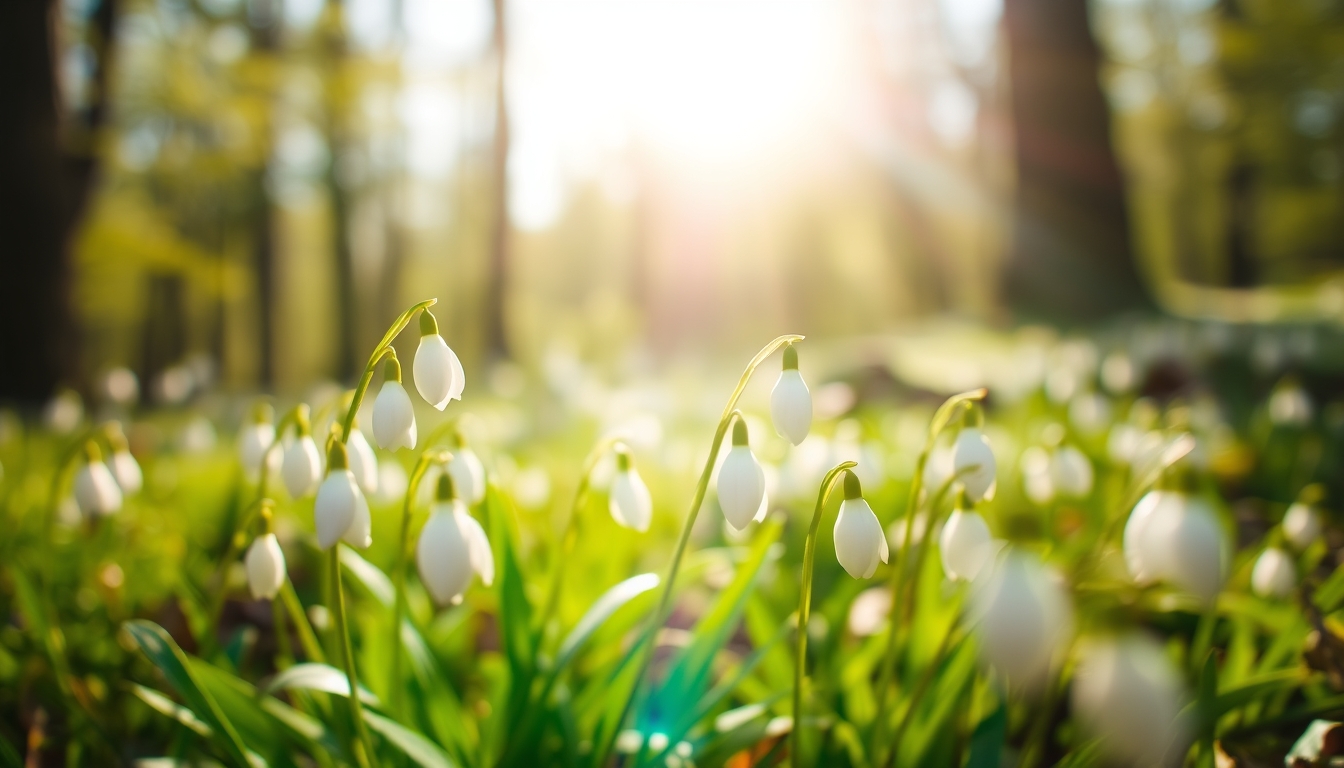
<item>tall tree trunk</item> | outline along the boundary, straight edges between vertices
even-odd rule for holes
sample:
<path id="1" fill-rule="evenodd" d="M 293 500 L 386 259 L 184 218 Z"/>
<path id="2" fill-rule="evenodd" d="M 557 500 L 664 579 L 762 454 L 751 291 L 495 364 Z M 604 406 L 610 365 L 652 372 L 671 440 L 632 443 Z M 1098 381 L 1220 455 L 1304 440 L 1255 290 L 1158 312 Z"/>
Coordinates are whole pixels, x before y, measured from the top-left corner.
<path id="1" fill-rule="evenodd" d="M 1009 54 L 1010 93 L 1018 181 L 1014 215 L 1014 234 L 1004 282 L 1009 301 L 1025 314 L 1061 321 L 1094 320 L 1126 309 L 1148 306 L 1148 299 L 1135 269 L 1122 182 L 1111 144 L 1109 111 L 1098 81 L 1099 52 L 1090 32 L 1085 0 L 1004 0 L 1004 21 Z"/>
<path id="2" fill-rule="evenodd" d="M 493 41 L 496 58 L 495 111 L 495 136 L 492 161 L 492 227 L 486 279 L 485 302 L 485 338 L 487 355 L 493 359 L 507 358 L 509 354 L 506 324 L 507 279 L 510 256 L 510 236 L 508 168 L 510 145 L 510 130 L 506 90 L 507 70 L 507 9 L 505 0 L 493 0 L 494 22 Z"/>
<path id="3" fill-rule="evenodd" d="M 339 379 L 351 379 L 357 374 L 357 340 L 356 325 L 357 313 L 353 252 L 350 234 L 350 220 L 351 196 L 339 176 L 339 160 L 346 150 L 348 140 L 345 114 L 347 98 L 346 67 L 348 48 L 343 0 L 334 0 L 328 5 L 323 38 L 326 78 L 326 102 L 325 131 L 330 157 L 326 178 L 331 207 L 333 248 L 333 268 L 335 272 L 337 296 L 335 326 L 338 337 L 337 342 L 336 374 Z"/>
<path id="4" fill-rule="evenodd" d="M 249 215 L 252 233 L 254 289 L 256 293 L 258 323 L 256 329 L 257 338 L 258 382 L 264 390 L 271 388 L 275 381 L 274 341 L 276 288 L 275 283 L 275 215 L 267 183 L 267 161 L 263 160 L 262 164 L 253 171 L 250 185 L 251 203 Z M 260 0 L 248 6 L 248 18 L 251 28 L 253 48 L 264 56 L 278 56 L 280 47 L 280 26 L 282 18 L 281 0 Z M 273 139 L 268 109 L 267 119 L 263 129 L 268 159 Z"/>

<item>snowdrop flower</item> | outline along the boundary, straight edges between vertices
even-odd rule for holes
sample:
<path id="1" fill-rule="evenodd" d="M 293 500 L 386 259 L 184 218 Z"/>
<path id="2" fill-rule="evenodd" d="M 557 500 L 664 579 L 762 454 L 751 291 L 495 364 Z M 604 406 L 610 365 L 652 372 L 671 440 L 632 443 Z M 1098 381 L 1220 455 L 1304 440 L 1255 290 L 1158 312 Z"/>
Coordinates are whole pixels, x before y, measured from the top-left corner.
<path id="1" fill-rule="evenodd" d="M 1140 499 L 1132 511 L 1123 532 L 1122 545 L 1127 568 L 1132 578 L 1141 583 L 1158 580 L 1166 570 L 1166 549 L 1161 541 L 1157 541 L 1154 533 L 1158 528 L 1155 521 L 1174 515 L 1183 503 L 1183 495 L 1178 492 L 1166 490 L 1153 490 Z"/>
<path id="2" fill-rule="evenodd" d="M 349 459 L 346 447 L 338 440 L 332 439 L 329 446 L 327 475 L 318 490 L 314 508 L 315 524 L 319 544 L 322 549 L 328 549 L 341 540 L 362 550 L 371 544 L 371 518 L 367 502 L 349 468 Z"/>
<path id="3" fill-rule="evenodd" d="M 1050 455 L 1040 446 L 1033 446 L 1026 449 L 1020 458 L 1024 492 L 1031 501 L 1042 506 L 1051 502 L 1056 495 L 1055 481 L 1052 474 Z"/>
<path id="4" fill-rule="evenodd" d="M 237 450 L 240 463 L 245 475 L 252 482 L 259 478 L 263 462 L 266 461 L 268 474 L 279 470 L 282 453 L 272 449 L 275 442 L 276 433 L 272 421 L 274 413 L 270 405 L 266 403 L 258 403 L 254 408 L 249 422 L 240 429 L 237 438 Z"/>
<path id="5" fill-rule="evenodd" d="M 77 472 L 74 482 L 74 494 L 80 512 L 86 517 L 104 516 L 118 512 L 122 508 L 123 499 L 122 492 L 108 467 L 102 461 L 101 450 L 90 440 L 85 446 L 86 462 Z"/>
<path id="6" fill-rule="evenodd" d="M 1179 671 L 1160 644 L 1147 636 L 1135 633 L 1125 637 L 1091 642 L 1082 648 L 1072 690 L 1074 709 L 1088 729 L 1101 739 L 1104 749 L 1118 762 L 1144 766 L 1163 765 L 1184 746 L 1185 737 L 1179 715 L 1185 694 Z"/>
<path id="7" fill-rule="evenodd" d="M 1094 470 L 1088 457 L 1079 449 L 1071 445 L 1065 445 L 1056 450 L 1051 461 L 1051 471 L 1054 487 L 1061 495 L 1079 498 L 1087 497 L 1092 491 L 1094 480 Z"/>
<path id="8" fill-rule="evenodd" d="M 438 410 L 443 411 L 451 399 L 460 400 L 465 382 L 465 375 L 459 359 L 439 334 L 437 322 L 427 309 L 421 312 L 420 318 L 421 338 L 413 363 L 413 377 L 417 389 L 423 398 Z"/>
<path id="9" fill-rule="evenodd" d="M 869 578 L 875 573 L 879 560 L 885 564 L 890 557 L 887 540 L 880 523 L 870 506 L 862 496 L 861 486 L 858 475 L 846 469 L 844 480 L 844 495 L 833 530 L 833 535 L 837 559 L 850 576 L 856 578 Z"/>
<path id="10" fill-rule="evenodd" d="M 615 451 L 617 462 L 617 471 L 611 483 L 609 494 L 609 511 L 613 519 L 622 526 L 641 532 L 647 531 L 651 521 L 652 509 L 651 495 L 646 485 L 633 465 L 629 450 L 623 445 L 617 444 Z"/>
<path id="11" fill-rule="evenodd" d="M 1011 549 L 1000 558 L 986 578 L 977 581 L 972 602 L 982 660 L 996 669 L 1013 683 L 1027 689 L 1037 688 L 1043 683 L 1058 650 L 1067 638 L 1071 621 L 1071 611 L 1068 599 L 1055 574 L 1034 556 L 1022 551 Z"/>
<path id="12" fill-rule="evenodd" d="M 967 427 L 959 432 L 953 448 L 953 464 L 954 472 L 960 479 L 966 491 L 968 501 L 976 503 L 983 499 L 992 498 L 995 485 L 996 471 L 995 457 L 987 439 L 979 428 Z"/>
<path id="13" fill-rule="evenodd" d="M 1310 424 L 1313 414 L 1313 405 L 1310 396 L 1295 378 L 1286 377 L 1275 388 L 1268 401 L 1268 413 L 1271 421 L 1276 425 L 1293 426 L 1304 426 Z"/>
<path id="14" fill-rule="evenodd" d="M 307 406 L 301 406 L 296 414 L 296 438 L 287 448 L 284 454 L 281 473 L 286 488 L 291 497 L 297 499 L 309 494 L 321 479 L 321 456 L 311 433 Z"/>
<path id="15" fill-rule="evenodd" d="M 953 460 L 954 451 L 952 447 L 944 445 L 933 448 L 928 455 L 921 479 L 924 492 L 928 494 L 935 494 L 954 474 Z"/>
<path id="16" fill-rule="evenodd" d="M 494 577 L 494 562 L 488 539 L 482 527 L 469 513 L 466 504 L 455 494 L 451 475 L 446 473 L 439 476 L 436 498 L 417 544 L 417 567 L 422 581 L 436 603 L 441 606 L 460 602 L 474 574 L 479 574 L 483 583 L 490 587 Z"/>
<path id="17" fill-rule="evenodd" d="M 357 426 L 352 428 L 346 445 L 349 455 L 350 469 L 361 489 L 366 493 L 374 493 L 377 489 L 379 475 L 377 459 L 372 447 Z"/>
<path id="18" fill-rule="evenodd" d="M 246 555 L 245 564 L 249 589 L 254 599 L 274 599 L 283 585 L 286 577 L 286 564 L 283 552 L 274 533 L 268 532 L 254 540 Z"/>
<path id="19" fill-rule="evenodd" d="M 749 448 L 747 427 L 744 420 L 739 417 L 734 424 L 732 446 L 719 471 L 717 489 L 720 505 L 730 526 L 737 531 L 743 530 L 759 511 L 765 491 L 764 472 Z"/>
<path id="20" fill-rule="evenodd" d="M 462 432 L 457 432 L 453 437 L 454 448 L 451 459 L 447 466 L 447 471 L 451 475 L 458 495 L 470 505 L 478 504 L 484 499 L 486 488 L 485 470 L 479 457 L 467 444 Z"/>
<path id="21" fill-rule="evenodd" d="M 1252 591 L 1263 597 L 1286 598 L 1292 594 L 1297 584 L 1296 568 L 1290 556 L 1283 550 L 1277 547 L 1269 547 L 1259 556 L 1252 571 L 1251 580 Z"/>
<path id="22" fill-rule="evenodd" d="M 963 509 L 964 504 L 959 503 L 943 526 L 939 543 L 945 575 L 951 580 L 973 581 L 985 563 L 992 558 L 994 553 L 993 540 L 986 522 L 976 511 Z"/>
<path id="23" fill-rule="evenodd" d="M 1284 516 L 1281 526 L 1287 541 L 1297 550 L 1304 550 L 1320 537 L 1322 530 L 1321 516 L 1314 506 L 1301 500 L 1291 505 Z"/>
<path id="24" fill-rule="evenodd" d="M 1139 581 L 1165 580 L 1208 603 L 1215 599 L 1221 588 L 1225 573 L 1226 551 L 1225 534 L 1211 505 L 1203 498 L 1179 491 L 1155 490 L 1146 495 L 1135 507 L 1126 526 L 1123 543 L 1126 561 L 1132 576 Z"/>
<path id="25" fill-rule="evenodd" d="M 384 382 L 374 403 L 372 418 L 372 430 L 378 446 L 386 450 L 394 450 L 402 447 L 413 450 L 417 441 L 417 430 L 412 403 L 401 381 L 401 366 L 394 355 L 386 361 Z"/>
<path id="26" fill-rule="evenodd" d="M 113 476 L 124 495 L 132 495 L 140 491 L 143 485 L 143 476 L 140 466 L 130 451 L 128 443 L 120 425 L 114 422 L 107 427 L 107 438 L 113 450 L 109 462 Z"/>
<path id="27" fill-rule="evenodd" d="M 792 343 L 784 347 L 783 358 L 783 368 L 771 394 L 771 416 L 777 433 L 791 442 L 795 446 L 803 442 L 809 432 L 813 415 L 811 395 L 798 369 L 798 355 Z"/>

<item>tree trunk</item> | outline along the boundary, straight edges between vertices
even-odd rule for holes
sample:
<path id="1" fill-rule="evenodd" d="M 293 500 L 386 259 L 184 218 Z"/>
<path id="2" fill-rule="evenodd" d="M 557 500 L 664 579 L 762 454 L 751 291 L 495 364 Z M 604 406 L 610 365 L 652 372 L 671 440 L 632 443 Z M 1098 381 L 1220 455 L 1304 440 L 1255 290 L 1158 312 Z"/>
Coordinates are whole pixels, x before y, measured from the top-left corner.
<path id="1" fill-rule="evenodd" d="M 507 51 L 507 9 L 505 0 L 493 0 L 494 20 L 493 42 L 496 56 L 495 129 L 492 164 L 492 228 L 486 278 L 485 305 L 485 338 L 487 355 L 492 359 L 508 358 L 509 350 L 506 326 L 506 286 L 510 254 L 510 226 L 508 204 L 508 161 L 510 145 L 510 131 L 506 93 Z"/>

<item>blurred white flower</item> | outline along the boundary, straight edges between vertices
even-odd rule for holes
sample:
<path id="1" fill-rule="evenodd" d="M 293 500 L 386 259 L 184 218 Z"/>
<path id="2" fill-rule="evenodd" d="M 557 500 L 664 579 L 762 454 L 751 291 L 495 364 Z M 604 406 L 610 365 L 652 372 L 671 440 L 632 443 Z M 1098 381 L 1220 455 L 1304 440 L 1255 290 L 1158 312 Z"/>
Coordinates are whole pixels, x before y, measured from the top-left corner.
<path id="1" fill-rule="evenodd" d="M 377 459 L 372 447 L 359 428 L 352 429 L 346 445 L 349 455 L 350 469 L 361 489 L 366 493 L 374 493 L 377 489 L 379 476 Z"/>
<path id="2" fill-rule="evenodd" d="M 1046 505 L 1055 498 L 1055 483 L 1052 475 L 1050 457 L 1043 447 L 1033 446 L 1023 452 L 1020 461 L 1023 478 L 1024 492 L 1031 501 L 1039 505 Z"/>
<path id="3" fill-rule="evenodd" d="M 246 477 L 251 481 L 258 480 L 264 457 L 268 464 L 267 473 L 274 473 L 279 470 L 283 452 L 272 449 L 275 439 L 275 428 L 269 420 L 246 424 L 239 431 L 237 438 L 237 450 L 240 464 Z"/>
<path id="4" fill-rule="evenodd" d="M 1051 461 L 1051 472 L 1055 487 L 1061 495 L 1078 498 L 1087 497 L 1092 491 L 1094 480 L 1094 470 L 1088 457 L 1079 449 L 1071 445 L 1064 445 L 1055 451 Z"/>
<path id="5" fill-rule="evenodd" d="M 1264 550 L 1255 563 L 1251 577 L 1252 590 L 1262 597 L 1285 598 L 1292 594 L 1297 585 L 1297 577 L 1296 568 L 1292 559 L 1283 549 L 1271 547 Z"/>
<path id="6" fill-rule="evenodd" d="M 78 394 L 72 390 L 66 389 L 57 393 L 46 405 L 43 412 L 43 419 L 49 430 L 58 435 L 65 435 L 74 431 L 79 425 L 83 418 L 84 408 L 82 400 Z"/>
<path id="7" fill-rule="evenodd" d="M 797 446 L 807 437 L 813 416 L 811 395 L 798 369 L 798 357 L 794 345 L 790 344 L 785 347 L 783 355 L 783 369 L 772 391 L 771 400 L 771 415 L 777 433 Z"/>
<path id="8" fill-rule="evenodd" d="M 844 473 L 844 499 L 841 504 L 833 530 L 834 543 L 837 559 L 849 575 L 855 578 L 871 578 L 879 562 L 886 563 L 889 558 L 889 548 L 881 524 L 862 494 L 860 480 L 851 470 Z"/>
<path id="9" fill-rule="evenodd" d="M 1086 435 L 1098 434 L 1109 425 L 1111 417 L 1111 410 L 1110 401 L 1103 395 L 1094 391 L 1088 391 L 1075 396 L 1070 403 L 1069 410 L 1069 419 L 1077 431 Z"/>
<path id="10" fill-rule="evenodd" d="M 283 552 L 274 533 L 269 532 L 254 540 L 246 555 L 245 563 L 249 588 L 254 599 L 274 599 L 283 585 L 286 575 L 286 564 Z"/>
<path id="11" fill-rule="evenodd" d="M 376 443 L 385 450 L 394 450 L 401 447 L 414 450 L 417 440 L 417 428 L 412 403 L 401 381 L 400 363 L 394 358 L 389 358 L 385 365 L 385 380 L 374 403 L 372 418 L 372 428 Z"/>
<path id="12" fill-rule="evenodd" d="M 122 493 L 112 473 L 101 459 L 101 452 L 94 443 L 90 442 L 85 446 L 86 462 L 77 472 L 74 482 L 74 494 L 80 512 L 86 517 L 109 515 L 117 512 L 121 509 L 123 501 Z"/>
<path id="13" fill-rule="evenodd" d="M 455 497 L 451 477 L 446 474 L 440 476 L 436 496 L 429 519 L 422 530 L 417 546 L 417 566 L 422 582 L 436 603 L 440 606 L 459 603 L 474 574 L 479 574 L 485 586 L 491 585 L 494 577 L 494 562 L 488 539 L 482 527 L 469 513 L 465 503 Z"/>
<path id="14" fill-rule="evenodd" d="M 954 471 L 954 451 L 952 446 L 936 446 L 929 452 L 922 476 L 922 485 L 927 494 L 935 494 L 946 482 L 952 478 Z"/>
<path id="15" fill-rule="evenodd" d="M 1112 429 L 1108 438 L 1107 447 L 1107 452 L 1112 462 L 1122 465 L 1127 465 L 1133 462 L 1143 436 L 1143 431 L 1134 425 L 1127 422 L 1123 422 L 1115 425 Z"/>
<path id="16" fill-rule="evenodd" d="M 847 621 L 849 632 L 856 637 L 867 637 L 875 634 L 884 626 L 890 612 L 891 602 L 890 590 L 885 586 L 867 588 L 857 596 L 851 604 Z"/>
<path id="17" fill-rule="evenodd" d="M 1082 648 L 1073 686 L 1073 703 L 1081 721 L 1099 738 L 1108 754 L 1117 761 L 1138 766 L 1157 766 L 1169 764 L 1183 752 L 1185 736 L 1179 713 L 1186 696 L 1180 673 L 1159 643 L 1145 635 L 1134 633 L 1121 638 L 1092 641 Z"/>
<path id="18" fill-rule="evenodd" d="M 322 463 L 317 446 L 311 434 L 301 429 L 299 436 L 285 449 L 281 473 L 286 488 L 291 497 L 297 499 L 309 494 L 321 479 Z"/>
<path id="19" fill-rule="evenodd" d="M 409 479 L 405 469 L 395 461 L 384 461 L 379 463 L 377 489 L 373 495 L 380 504 L 389 504 L 401 500 L 407 492 Z"/>
<path id="20" fill-rule="evenodd" d="M 358 548 L 367 548 L 371 543 L 371 519 L 368 504 L 349 468 L 349 459 L 345 446 L 333 439 L 328 454 L 328 466 L 327 475 L 318 490 L 314 508 L 315 525 L 319 544 L 322 549 L 328 549 L 342 540 Z"/>
<path id="21" fill-rule="evenodd" d="M 997 469 L 994 454 L 985 435 L 979 428 L 968 427 L 960 430 L 953 448 L 953 469 L 965 489 L 968 501 L 976 503 L 983 499 L 993 497 Z"/>
<path id="22" fill-rule="evenodd" d="M 1299 501 L 1289 507 L 1282 521 L 1282 528 L 1286 539 L 1295 549 L 1304 550 L 1321 536 L 1322 528 L 1321 516 L 1313 505 Z"/>
<path id="23" fill-rule="evenodd" d="M 1313 405 L 1309 394 L 1295 379 L 1286 378 L 1273 389 L 1268 404 L 1269 419 L 1276 425 L 1290 426 L 1304 426 L 1310 423 L 1313 415 Z"/>
<path id="24" fill-rule="evenodd" d="M 641 532 L 647 531 L 651 521 L 652 503 L 650 492 L 633 464 L 629 451 L 622 444 L 616 447 L 617 471 L 610 487 L 608 508 L 612 518 L 620 525 Z"/>
<path id="25" fill-rule="evenodd" d="M 1119 395 L 1127 392 L 1134 386 L 1136 378 L 1134 366 L 1130 359 L 1124 352 L 1116 351 L 1106 356 L 1101 365 L 1101 380 L 1106 389 L 1113 394 Z"/>
<path id="26" fill-rule="evenodd" d="M 443 411 L 451 399 L 460 400 L 465 385 L 465 375 L 459 359 L 439 334 L 436 320 L 427 309 L 421 311 L 420 324 L 422 335 L 413 362 L 413 376 L 417 390 L 425 400 L 438 410 Z"/>
<path id="27" fill-rule="evenodd" d="M 455 437 L 455 446 L 452 457 L 446 468 L 451 475 L 459 496 L 470 505 L 478 504 L 484 499 L 486 488 L 485 470 L 479 457 L 465 442 L 460 433 Z"/>
<path id="28" fill-rule="evenodd" d="M 945 523 L 940 538 L 940 549 L 944 571 L 947 577 L 952 580 L 973 581 L 986 562 L 992 559 L 995 553 L 994 543 L 987 524 L 981 515 L 972 510 L 964 510 L 959 508 L 954 510 Z"/>
<path id="29" fill-rule="evenodd" d="M 730 526 L 736 530 L 742 530 L 758 514 L 765 492 L 765 480 L 763 470 L 750 450 L 746 422 L 739 417 L 734 424 L 731 448 L 723 462 L 718 474 L 717 490 L 720 505 Z"/>
<path id="30" fill-rule="evenodd" d="M 122 447 L 114 451 L 109 461 L 113 474 L 124 495 L 132 495 L 139 492 L 143 485 L 143 475 L 139 464 L 127 448 Z"/>
<path id="31" fill-rule="evenodd" d="M 511 484 L 514 499 L 522 508 L 530 510 L 538 510 L 544 507 L 551 499 L 551 479 L 544 467 L 538 465 L 524 468 L 517 472 Z"/>
<path id="32" fill-rule="evenodd" d="M 101 378 L 100 389 L 103 396 L 109 401 L 117 405 L 126 406 L 133 404 L 139 398 L 139 382 L 136 374 L 124 367 L 116 367 L 106 371 Z"/>
<path id="33" fill-rule="evenodd" d="M 1226 558 L 1226 536 L 1212 507 L 1204 498 L 1178 491 L 1156 490 L 1148 493 L 1135 507 L 1126 526 L 1123 539 L 1125 558 L 1131 574 L 1138 581 L 1164 580 L 1208 603 L 1215 599 L 1223 584 Z"/>
<path id="34" fill-rule="evenodd" d="M 1029 690 L 1038 688 L 1044 683 L 1055 656 L 1066 640 L 1071 628 L 1071 607 L 1058 577 L 1034 555 L 1015 549 L 1010 549 L 999 557 L 985 577 L 977 580 L 972 597 L 972 607 L 982 660 L 1000 672 L 1013 684 Z"/>

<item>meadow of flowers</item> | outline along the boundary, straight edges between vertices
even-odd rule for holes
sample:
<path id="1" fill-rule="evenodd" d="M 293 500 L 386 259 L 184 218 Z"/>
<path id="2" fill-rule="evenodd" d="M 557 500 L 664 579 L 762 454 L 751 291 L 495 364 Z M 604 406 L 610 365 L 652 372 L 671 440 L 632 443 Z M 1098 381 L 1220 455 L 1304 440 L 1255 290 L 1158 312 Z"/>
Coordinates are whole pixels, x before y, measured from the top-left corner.
<path id="1" fill-rule="evenodd" d="M 535 369 L 464 370 L 426 300 L 396 318 L 352 389 L 320 388 L 301 398 L 225 396 L 210 387 L 208 365 L 175 369 L 176 405 L 139 409 L 135 377 L 115 370 L 89 399 L 64 392 L 41 413 L 0 415 L 0 487 L 6 535 L 0 538 L 0 765 L 479 766 L 843 766 L 1326 765 L 1341 746 L 1335 718 L 1344 713 L 1344 578 L 1336 518 L 1344 418 L 1334 333 L 1141 320 L 1072 338 L 1032 327 L 1009 333 L 939 328 L 901 337 L 818 342 L 780 335 L 739 368 L 638 368 L 615 377 L 559 352 Z"/>

